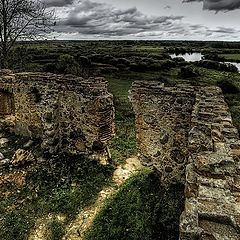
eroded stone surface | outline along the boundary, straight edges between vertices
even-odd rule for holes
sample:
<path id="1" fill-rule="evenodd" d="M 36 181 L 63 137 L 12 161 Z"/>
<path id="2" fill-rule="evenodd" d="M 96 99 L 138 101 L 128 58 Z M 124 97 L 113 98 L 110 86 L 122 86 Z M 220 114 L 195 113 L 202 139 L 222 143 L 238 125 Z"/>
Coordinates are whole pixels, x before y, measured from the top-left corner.
<path id="1" fill-rule="evenodd" d="M 187 163 L 189 155 L 188 140 L 188 134 L 191 128 L 191 113 L 193 108 L 195 92 L 193 87 L 187 87 L 183 85 L 175 87 L 164 87 L 164 85 L 157 82 L 134 82 L 130 95 L 130 99 L 132 103 L 136 117 L 136 135 L 138 147 L 138 151 L 141 159 L 144 165 L 151 166 L 158 169 L 162 173 L 162 182 L 184 182 L 185 176 L 185 167 Z"/>
<path id="2" fill-rule="evenodd" d="M 192 148 L 192 152 L 189 164 L 186 169 L 186 185 L 185 194 L 186 198 L 185 209 L 181 217 L 180 227 L 181 239 L 205 239 L 228 240 L 236 240 L 240 239 L 240 192 L 239 157 L 240 155 L 238 151 L 240 144 L 237 131 L 232 124 L 232 120 L 227 106 L 219 89 L 215 88 L 204 88 L 199 91 L 196 96 L 196 101 L 192 115 L 192 119 L 193 127 L 205 137 L 211 145 L 207 150 L 204 147 L 205 142 L 197 137 L 201 134 L 192 135 L 190 131 L 190 148 Z M 208 118 L 203 118 L 203 116 L 208 116 Z M 208 129 L 206 132 L 202 129 Z"/>
<path id="3" fill-rule="evenodd" d="M 130 96 L 136 116 L 136 127 L 138 148 L 142 162 L 157 169 L 160 173 L 163 183 L 168 184 L 177 181 L 185 182 L 185 208 L 180 221 L 180 240 L 186 240 L 200 239 L 205 240 L 240 240 L 240 142 L 237 129 L 232 124 L 232 119 L 227 105 L 220 89 L 216 87 L 194 87 L 180 85 L 175 87 L 165 87 L 156 82 L 137 82 L 133 84 Z"/>
<path id="4" fill-rule="evenodd" d="M 35 160 L 35 159 L 31 152 L 27 151 L 23 149 L 18 149 L 15 153 L 12 159 L 11 164 L 16 167 L 23 166 L 27 164 L 30 164 L 34 162 Z"/>
<path id="5" fill-rule="evenodd" d="M 107 144 L 114 134 L 114 112 L 112 95 L 107 92 L 107 82 L 102 78 L 96 78 L 84 79 L 68 75 L 67 76 L 42 73 L 22 73 L 14 74 L 9 71 L 4 71 L 0 73 L 0 118 L 9 124 L 17 135 L 25 136 L 31 138 L 40 138 L 42 141 L 42 148 L 50 153 L 63 152 L 74 154 L 83 154 L 92 155 L 96 158 L 108 158 Z M 1 138 L 0 147 L 5 144 Z"/>

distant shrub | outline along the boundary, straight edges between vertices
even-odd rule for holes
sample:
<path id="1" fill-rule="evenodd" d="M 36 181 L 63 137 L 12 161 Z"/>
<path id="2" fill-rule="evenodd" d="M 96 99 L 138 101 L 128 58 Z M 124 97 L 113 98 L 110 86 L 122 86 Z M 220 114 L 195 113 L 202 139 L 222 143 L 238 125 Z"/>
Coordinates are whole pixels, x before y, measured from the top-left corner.
<path id="1" fill-rule="evenodd" d="M 93 54 L 89 56 L 88 56 L 91 61 L 97 63 L 103 63 L 104 55 L 100 54 Z"/>
<path id="2" fill-rule="evenodd" d="M 163 70 L 165 69 L 169 69 L 175 67 L 176 67 L 176 63 L 172 60 L 162 60 L 161 63 Z"/>
<path id="3" fill-rule="evenodd" d="M 222 80 L 217 83 L 220 88 L 222 89 L 223 93 L 228 93 L 233 94 L 240 93 L 240 88 L 231 80 L 225 79 L 223 80 Z"/>
<path id="4" fill-rule="evenodd" d="M 143 72 L 147 70 L 148 70 L 148 64 L 144 62 L 138 62 L 140 63 L 130 64 L 130 69 L 133 71 L 139 72 Z"/>
<path id="5" fill-rule="evenodd" d="M 232 64 L 228 63 L 221 63 L 216 61 L 208 60 L 202 60 L 198 62 L 194 62 L 196 63 L 194 64 L 200 67 L 209 68 L 207 69 L 212 69 L 220 71 L 232 72 L 236 73 L 238 72 L 238 68 Z"/>
<path id="6" fill-rule="evenodd" d="M 109 74 L 114 73 L 119 71 L 120 70 L 116 67 L 106 67 L 104 68 L 105 67 L 99 69 L 100 72 L 98 73 L 103 74 Z"/>
<path id="7" fill-rule="evenodd" d="M 26 69 L 24 68 L 27 68 L 29 64 L 32 60 L 32 57 L 30 53 L 29 55 L 29 51 L 27 48 L 20 46 L 15 48 L 10 51 L 9 56 L 9 68 L 14 69 L 18 71 L 22 71 Z M 0 65 L 2 65 L 2 61 L 0 58 Z"/>
<path id="8" fill-rule="evenodd" d="M 169 83 L 169 79 L 168 79 L 162 75 L 161 75 L 157 78 L 157 82 L 158 81 L 162 83 L 168 84 Z"/>
<path id="9" fill-rule="evenodd" d="M 48 63 L 44 65 L 43 70 L 44 72 L 55 73 L 57 71 L 56 66 L 56 64 L 54 63 Z"/>
<path id="10" fill-rule="evenodd" d="M 172 61 L 179 62 L 185 62 L 185 59 L 182 57 L 176 57 L 172 59 L 174 60 Z"/>
<path id="11" fill-rule="evenodd" d="M 131 62 L 127 59 L 125 58 L 120 58 L 118 59 L 117 60 L 117 64 L 121 64 L 127 66 L 129 66 Z"/>
<path id="12" fill-rule="evenodd" d="M 148 71 L 157 71 L 166 70 L 171 68 L 176 67 L 176 63 L 174 61 L 170 60 L 157 60 L 157 61 L 153 59 L 145 58 L 141 60 L 143 61 L 137 62 L 139 63 L 134 63 L 130 64 L 130 69 L 133 71 L 139 72 Z"/>
<path id="13" fill-rule="evenodd" d="M 58 73 L 65 74 L 73 74 L 78 75 L 79 71 L 79 66 L 77 62 L 75 61 L 74 57 L 68 54 L 61 54 L 58 60 L 57 68 Z"/>
<path id="14" fill-rule="evenodd" d="M 209 54 L 205 54 L 203 58 L 203 59 L 207 60 L 218 61 L 225 61 L 225 58 L 220 56 L 216 53 L 207 53 Z"/>
<path id="15" fill-rule="evenodd" d="M 98 63 L 99 62 L 112 65 L 115 66 L 117 63 L 117 59 L 110 55 L 106 55 L 102 57 L 102 61 L 101 59 L 98 59 Z"/>
<path id="16" fill-rule="evenodd" d="M 180 78 L 191 78 L 199 76 L 199 72 L 191 66 L 183 66 L 185 67 L 181 67 L 179 74 L 178 74 Z"/>
<path id="17" fill-rule="evenodd" d="M 86 56 L 79 55 L 76 57 L 76 62 L 77 60 L 78 64 L 84 67 L 90 66 L 91 64 L 91 60 Z"/>
<path id="18" fill-rule="evenodd" d="M 90 72 L 93 72 L 91 71 L 92 67 L 92 63 L 90 59 L 86 56 L 78 55 L 76 58 L 76 60 L 78 64 L 78 74 L 82 76 L 83 77 L 88 77 L 90 76 Z"/>
<path id="19" fill-rule="evenodd" d="M 126 69 L 127 66 L 124 64 L 117 64 L 116 67 L 120 69 Z"/>

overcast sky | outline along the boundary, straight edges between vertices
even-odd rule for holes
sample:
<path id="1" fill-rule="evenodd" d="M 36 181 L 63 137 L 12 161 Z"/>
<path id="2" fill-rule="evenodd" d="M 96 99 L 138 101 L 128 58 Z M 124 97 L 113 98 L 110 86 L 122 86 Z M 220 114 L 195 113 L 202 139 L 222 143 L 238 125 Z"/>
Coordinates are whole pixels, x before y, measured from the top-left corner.
<path id="1" fill-rule="evenodd" d="M 58 39 L 140 39 L 161 40 L 165 39 L 186 40 L 225 40 L 240 41 L 240 0 L 146 0 L 44 0 L 49 8 L 54 8 L 58 18 L 54 35 Z"/>

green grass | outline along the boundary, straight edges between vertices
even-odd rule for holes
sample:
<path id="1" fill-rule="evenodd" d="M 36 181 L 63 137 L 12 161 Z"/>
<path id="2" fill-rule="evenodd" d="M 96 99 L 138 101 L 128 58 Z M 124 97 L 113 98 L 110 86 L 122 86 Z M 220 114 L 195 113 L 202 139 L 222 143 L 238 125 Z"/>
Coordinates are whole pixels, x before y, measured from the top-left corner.
<path id="1" fill-rule="evenodd" d="M 57 220 L 53 220 L 53 221 L 49 223 L 48 229 L 49 235 L 47 238 L 47 240 L 58 240 L 62 239 L 62 238 L 65 234 L 65 232 L 64 225 L 58 221 Z"/>
<path id="2" fill-rule="evenodd" d="M 135 118 L 131 104 L 128 98 L 130 89 L 133 81 L 138 80 L 151 80 L 155 79 L 159 77 L 159 73 L 153 72 L 142 73 L 128 72 L 122 72 L 115 75 L 108 75 L 104 76 L 109 80 L 109 91 L 113 94 L 114 98 L 114 104 L 116 113 L 116 117 L 115 121 L 116 125 L 116 134 L 115 138 L 111 141 L 110 145 L 110 149 L 112 156 L 113 162 L 116 164 L 122 163 L 125 159 L 137 154 L 135 134 Z"/>
<path id="3" fill-rule="evenodd" d="M 22 190 L 10 184 L 0 189 L 0 235 L 0 239 L 9 240 L 22 240 L 27 238 L 30 229 L 34 226 L 36 219 L 41 218 L 50 214 L 64 214 L 66 217 L 66 223 L 74 218 L 79 211 L 84 207 L 94 202 L 98 194 L 104 186 L 111 184 L 111 178 L 113 170 L 113 166 L 103 166 L 96 162 L 80 157 L 75 158 L 71 157 L 63 156 L 55 159 L 50 159 L 28 173 L 25 186 Z M 60 227 L 55 226 L 53 230 L 60 231 Z M 2 197 L 7 195 L 9 197 Z"/>
<path id="4" fill-rule="evenodd" d="M 219 54 L 220 57 L 223 57 L 227 59 L 234 60 L 240 60 L 240 54 Z"/>
<path id="5" fill-rule="evenodd" d="M 173 185 L 166 188 L 162 186 L 157 175 L 149 170 L 143 170 L 131 178 L 124 184 L 113 198 L 109 200 L 96 218 L 91 229 L 88 232 L 86 236 L 86 240 L 139 240 L 137 239 L 146 240 L 177 240 L 179 236 L 179 218 L 181 213 L 184 200 L 183 197 L 183 191 L 184 187 L 181 185 Z"/>
<path id="6" fill-rule="evenodd" d="M 116 135 L 110 144 L 110 149 L 112 156 L 113 162 L 116 164 L 122 163 L 125 159 L 136 154 L 135 128 L 134 127 L 135 123 L 135 119 L 131 105 L 128 99 L 128 90 L 130 89 L 132 82 L 131 80 L 121 79 L 111 77 L 109 80 L 109 91 L 113 94 L 114 98 L 115 111 L 116 117 L 115 121 L 116 125 Z"/>
<path id="7" fill-rule="evenodd" d="M 80 158 L 63 158 L 52 159 L 40 165 L 37 169 L 30 172 L 27 177 L 27 183 L 23 190 L 10 185 L 0 189 L 0 239 L 7 240 L 24 240 L 37 219 L 52 214 L 66 214 L 66 222 L 62 223 L 55 220 L 49 224 L 49 240 L 59 239 L 63 236 L 65 224 L 73 219 L 82 208 L 94 202 L 99 191 L 105 186 L 111 183 L 111 176 L 114 168 L 110 166 L 104 167 L 95 162 Z M 117 240 L 122 239 L 133 240 L 137 239 L 146 240 L 167 240 L 178 239 L 179 217 L 182 211 L 183 201 L 183 186 L 175 185 L 168 188 L 163 187 L 156 176 L 149 170 L 144 170 L 133 177 L 122 186 L 117 194 L 108 201 L 94 222 L 93 226 L 87 236 L 87 240 Z M 137 154 L 135 135 L 135 118 L 131 105 L 128 100 L 128 92 L 134 80 L 155 80 L 159 78 L 161 72 L 133 72 L 127 71 L 105 76 L 109 81 L 109 91 L 113 93 L 116 112 L 116 137 L 111 141 L 110 148 L 114 165 L 121 163 L 127 158 Z M 92 45 L 86 42 L 76 43 L 39 43 L 30 47 L 42 54 L 62 54 L 67 53 L 73 55 L 77 54 L 88 55 L 99 53 L 112 56 L 116 58 L 138 59 L 142 62 L 146 58 L 160 59 L 164 51 L 159 43 L 150 45 L 138 44 L 132 47 L 126 47 L 122 43 L 118 45 L 97 43 Z M 200 73 L 199 77 L 187 80 L 178 78 L 180 66 L 161 73 L 168 79 L 167 84 L 172 85 L 180 83 L 187 83 L 195 85 L 216 85 L 224 79 L 230 79 L 236 86 L 240 87 L 240 74 L 224 72 L 195 67 Z M 240 130 L 240 94 L 225 93 L 226 100 L 229 105 L 235 126 Z M 41 69 L 43 65 L 27 62 L 26 69 L 31 70 Z M 225 54 L 228 59 L 240 60 L 240 54 Z M 79 51 L 74 47 L 79 46 Z"/>

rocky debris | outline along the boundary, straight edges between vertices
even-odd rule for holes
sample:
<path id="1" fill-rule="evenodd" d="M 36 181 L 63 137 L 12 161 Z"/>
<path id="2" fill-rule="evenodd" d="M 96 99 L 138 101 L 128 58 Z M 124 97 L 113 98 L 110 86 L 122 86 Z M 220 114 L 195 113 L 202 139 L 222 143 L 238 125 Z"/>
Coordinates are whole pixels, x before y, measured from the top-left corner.
<path id="1" fill-rule="evenodd" d="M 10 184 L 14 184 L 16 187 L 21 188 L 25 185 L 26 172 L 25 171 L 22 171 L 18 172 L 4 174 L 3 176 L 0 176 L 0 188 L 3 185 Z"/>
<path id="2" fill-rule="evenodd" d="M 98 156 L 106 158 L 105 161 L 109 158 L 107 147 L 109 141 L 114 134 L 114 119 L 113 96 L 107 91 L 108 83 L 104 78 L 93 78 L 85 79 L 69 75 L 58 75 L 43 73 L 23 73 L 13 74 L 9 71 L 4 70 L 0 74 L 0 116 L 2 116 L 2 120 L 10 124 L 12 128 L 17 135 L 25 136 L 33 139 L 38 138 L 42 140 L 42 148 L 47 152 L 52 154 L 59 152 L 74 154 L 82 154 Z M 11 115 L 11 121 L 9 120 Z"/>
<path id="3" fill-rule="evenodd" d="M 11 163 L 14 167 L 18 167 L 31 164 L 31 163 L 35 162 L 35 159 L 31 152 L 21 149 L 18 149 L 13 156 L 12 161 L 11 159 Z"/>
<path id="4" fill-rule="evenodd" d="M 0 138 L 0 148 L 5 148 L 8 144 L 9 140 L 6 138 Z"/>
<path id="5" fill-rule="evenodd" d="M 0 152 L 0 160 L 3 160 L 4 159 L 4 155 Z"/>

